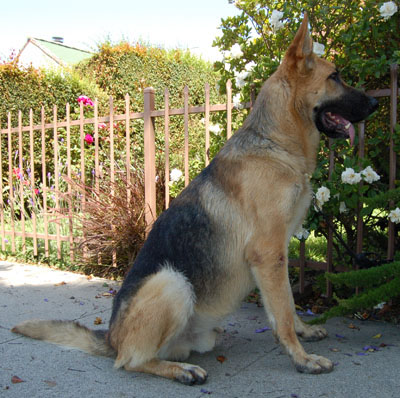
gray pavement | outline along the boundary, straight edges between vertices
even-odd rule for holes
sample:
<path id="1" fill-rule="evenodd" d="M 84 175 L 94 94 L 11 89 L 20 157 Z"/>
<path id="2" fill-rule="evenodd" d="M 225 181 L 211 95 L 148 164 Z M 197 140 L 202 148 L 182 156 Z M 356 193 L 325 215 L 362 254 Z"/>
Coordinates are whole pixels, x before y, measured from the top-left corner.
<path id="1" fill-rule="evenodd" d="M 258 332 L 267 325 L 263 309 L 251 304 L 243 303 L 240 309 L 224 321 L 225 332 L 221 334 L 213 351 L 204 355 L 194 354 L 187 361 L 202 367 L 208 371 L 209 377 L 205 385 L 191 387 L 149 375 L 115 370 L 111 359 L 92 356 L 82 352 L 18 336 L 10 332 L 11 327 L 24 320 L 36 318 L 51 319 L 74 319 L 94 329 L 101 329 L 107 327 L 112 301 L 109 290 L 118 288 L 118 283 L 98 278 L 89 279 L 85 276 L 38 266 L 0 262 L 0 397 L 207 397 L 235 397 L 306 398 L 320 397 L 339 398 L 400 397 L 400 327 L 382 322 L 358 321 L 345 318 L 335 318 L 326 323 L 330 336 L 321 342 L 304 343 L 305 351 L 329 357 L 337 365 L 331 374 L 311 375 L 297 373 L 289 359 L 275 342 L 270 330 Z M 367 350 L 370 345 L 379 349 Z M 17 384 L 15 376 L 23 381 Z"/>

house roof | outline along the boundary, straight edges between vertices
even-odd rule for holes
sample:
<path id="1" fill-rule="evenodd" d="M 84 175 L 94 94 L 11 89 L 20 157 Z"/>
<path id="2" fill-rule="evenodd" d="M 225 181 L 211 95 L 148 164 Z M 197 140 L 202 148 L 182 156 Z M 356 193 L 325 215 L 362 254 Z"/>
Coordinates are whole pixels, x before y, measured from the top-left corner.
<path id="1" fill-rule="evenodd" d="M 20 52 L 20 55 L 29 43 L 31 43 L 37 47 L 48 56 L 56 62 L 61 65 L 70 65 L 75 64 L 83 60 L 91 57 L 92 53 L 88 51 L 83 50 L 68 46 L 61 43 L 34 38 L 28 38 L 27 42 Z"/>

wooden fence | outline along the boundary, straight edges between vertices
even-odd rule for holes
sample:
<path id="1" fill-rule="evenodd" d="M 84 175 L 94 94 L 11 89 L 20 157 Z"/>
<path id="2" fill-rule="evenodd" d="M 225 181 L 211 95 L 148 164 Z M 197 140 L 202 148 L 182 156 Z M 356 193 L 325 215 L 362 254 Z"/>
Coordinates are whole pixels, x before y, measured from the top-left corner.
<path id="1" fill-rule="evenodd" d="M 85 156 L 85 135 L 89 127 L 93 134 L 94 157 L 93 176 L 93 184 L 98 187 L 101 170 L 101 156 L 109 158 L 111 182 L 115 179 L 115 165 L 117 160 L 124 164 L 129 182 L 132 156 L 131 121 L 142 119 L 144 124 L 144 170 L 145 180 L 146 224 L 151 227 L 156 211 L 155 119 L 162 118 L 164 122 L 165 158 L 165 207 L 169 207 L 170 143 L 169 121 L 171 116 L 183 116 L 184 152 L 184 173 L 185 187 L 189 182 L 189 116 L 195 114 L 204 114 L 205 145 L 204 150 L 206 166 L 210 160 L 210 114 L 214 112 L 226 112 L 226 128 L 228 140 L 232 133 L 232 112 L 233 108 L 231 82 L 227 82 L 226 104 L 210 104 L 210 88 L 206 84 L 204 106 L 190 106 L 188 88 L 184 89 L 184 107 L 171 109 L 169 105 L 169 94 L 166 88 L 164 98 L 164 109 L 155 110 L 155 91 L 151 88 L 144 89 L 144 105 L 143 112 L 130 112 L 130 97 L 126 94 L 124 114 L 114 114 L 113 98 L 110 99 L 108 116 L 98 116 L 98 102 L 94 101 L 92 118 L 85 117 L 84 104 L 80 102 L 79 117 L 71 121 L 70 104 L 66 105 L 66 120 L 58 120 L 57 107 L 53 109 L 52 122 L 47 124 L 43 108 L 40 116 L 41 124 L 33 124 L 33 110 L 29 115 L 30 124 L 23 127 L 21 111 L 18 115 L 18 127 L 13 127 L 11 114 L 8 114 L 8 123 L 0 131 L 0 147 L 8 146 L 0 151 L 0 191 L 6 195 L 0 195 L 0 232 L 2 240 L 1 247 L 4 252 L 8 244 L 12 252 L 16 252 L 16 236 L 22 240 L 22 251 L 26 251 L 26 238 L 33 239 L 33 254 L 38 255 L 38 241 L 42 242 L 46 257 L 50 252 L 50 242 L 55 242 L 57 257 L 61 259 L 63 242 L 69 242 L 69 254 L 73 260 L 73 246 L 76 239 L 72 217 L 68 218 L 67 233 L 62 233 L 60 224 L 55 224 L 54 231 L 49 233 L 49 221 L 60 208 L 60 199 L 61 167 L 69 178 L 74 167 L 81 170 L 80 176 L 81 182 L 85 183 L 85 171 L 88 166 Z M 370 91 L 369 94 L 375 97 L 390 97 L 390 180 L 388 189 L 395 188 L 396 170 L 396 155 L 394 150 L 393 135 L 397 121 L 398 81 L 398 65 L 393 65 L 390 70 L 391 80 L 390 88 Z M 316 262 L 305 259 L 305 241 L 300 242 L 300 259 L 290 261 L 290 265 L 300 267 L 300 292 L 304 290 L 304 273 L 306 267 L 319 270 L 333 271 L 333 231 L 329 228 L 326 262 Z M 18 201 L 22 203 L 27 200 L 25 186 L 30 186 L 30 201 L 32 205 L 41 205 L 41 213 L 31 212 L 31 231 L 26 230 L 26 216 L 21 208 L 17 212 L 14 204 Z M 115 141 L 114 126 L 116 122 L 122 123 L 125 131 L 125 159 L 115 159 Z M 102 153 L 99 132 L 103 123 L 109 124 L 109 150 L 107 154 Z M 387 258 L 392 259 L 394 254 L 395 231 L 393 223 L 389 222 Z M 35 163 L 38 150 L 40 144 L 41 170 L 41 179 L 40 196 L 35 186 Z M 363 220 L 359 214 L 357 225 L 357 252 L 362 252 Z M 359 145 L 359 156 L 364 157 L 364 145 L 365 123 L 360 123 L 358 127 Z M 61 129 L 65 138 L 63 145 L 66 149 L 66 165 L 60 165 L 59 158 Z M 79 131 L 79 144 L 71 147 L 71 129 Z M 71 165 L 72 150 L 80 152 L 79 164 Z M 54 173 L 50 181 L 47 165 L 53 161 Z M 330 152 L 330 174 L 333 170 L 334 153 Z M 8 170 L 3 170 L 3 161 L 5 155 L 8 160 Z M 39 232 L 37 225 L 39 215 L 44 229 Z M 254 95 L 251 102 L 241 105 L 246 109 L 251 109 Z M 71 193 L 71 185 L 64 182 L 64 189 Z M 49 146 L 52 147 L 52 159 L 49 159 Z M 22 145 L 29 140 L 29 150 Z M 328 285 L 328 295 L 332 292 L 331 285 Z M 85 205 L 84 195 L 81 206 Z M 49 194 L 52 198 L 49 204 Z M 69 208 L 69 215 L 73 210 Z"/>

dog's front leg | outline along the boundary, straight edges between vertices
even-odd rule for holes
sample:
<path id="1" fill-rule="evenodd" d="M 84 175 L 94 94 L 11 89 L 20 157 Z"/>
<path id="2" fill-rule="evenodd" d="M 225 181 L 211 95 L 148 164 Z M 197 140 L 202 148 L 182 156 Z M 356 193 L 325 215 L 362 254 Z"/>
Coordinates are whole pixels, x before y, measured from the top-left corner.
<path id="1" fill-rule="evenodd" d="M 297 337 L 295 329 L 295 324 L 292 300 L 292 295 L 289 282 L 286 249 L 278 244 L 274 247 L 271 247 L 271 243 L 278 237 L 275 234 L 274 239 L 252 242 L 248 247 L 247 253 L 247 258 L 252 267 L 252 271 L 263 298 L 264 303 L 267 313 L 275 334 L 278 339 L 292 359 L 298 371 L 317 374 L 317 373 L 330 372 L 333 368 L 333 364 L 330 360 L 320 356 L 307 354 L 304 350 Z"/>
<path id="2" fill-rule="evenodd" d="M 323 339 L 328 336 L 327 330 L 323 327 L 319 325 L 309 325 L 303 322 L 300 318 L 294 311 L 294 316 L 295 330 L 297 335 L 301 337 L 305 341 L 318 341 Z"/>

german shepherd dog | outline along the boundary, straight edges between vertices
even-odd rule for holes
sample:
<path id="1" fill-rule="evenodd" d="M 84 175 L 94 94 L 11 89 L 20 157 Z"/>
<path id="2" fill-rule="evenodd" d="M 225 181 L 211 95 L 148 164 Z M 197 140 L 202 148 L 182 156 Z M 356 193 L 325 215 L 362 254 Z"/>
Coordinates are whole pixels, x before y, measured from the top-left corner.
<path id="1" fill-rule="evenodd" d="M 157 219 L 115 299 L 108 331 L 93 331 L 73 321 L 27 321 L 13 328 L 15 333 L 81 349 L 92 354 L 115 357 L 115 368 L 124 367 L 127 371 L 144 372 L 176 380 L 185 384 L 204 383 L 207 377 L 206 371 L 197 366 L 183 362 L 192 350 L 202 353 L 213 349 L 221 320 L 236 309 L 255 285 L 259 288 L 269 320 L 275 335 L 290 357 L 298 371 L 315 374 L 332 371 L 333 363 L 324 357 L 307 354 L 296 336 L 311 342 L 326 337 L 328 332 L 322 327 L 305 325 L 296 314 L 288 274 L 288 242 L 305 217 L 312 196 L 309 178 L 314 171 L 321 131 L 333 138 L 354 138 L 353 123 L 361 121 L 377 109 L 377 100 L 346 85 L 333 64 L 313 54 L 313 43 L 308 30 L 308 19 L 306 15 L 279 68 L 264 84 L 251 112 L 241 129 L 234 134 L 212 161 L 188 186 Z"/>

